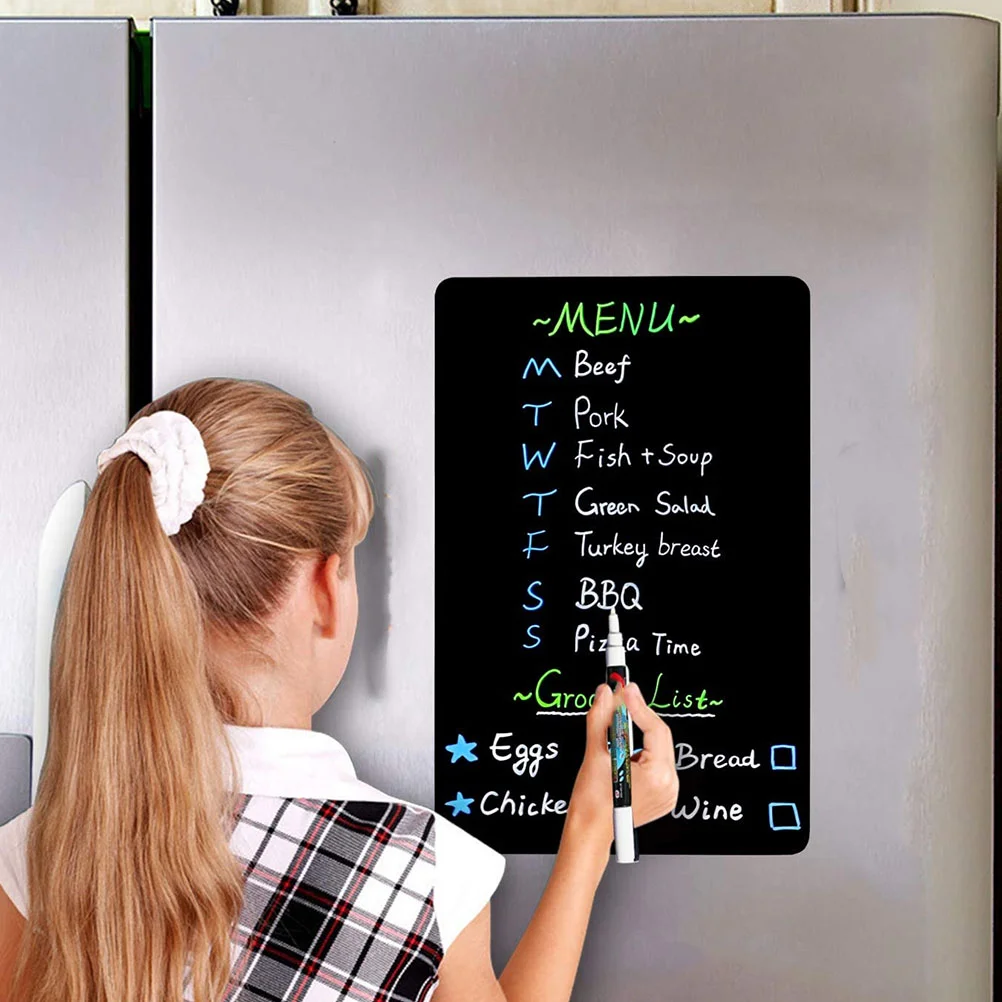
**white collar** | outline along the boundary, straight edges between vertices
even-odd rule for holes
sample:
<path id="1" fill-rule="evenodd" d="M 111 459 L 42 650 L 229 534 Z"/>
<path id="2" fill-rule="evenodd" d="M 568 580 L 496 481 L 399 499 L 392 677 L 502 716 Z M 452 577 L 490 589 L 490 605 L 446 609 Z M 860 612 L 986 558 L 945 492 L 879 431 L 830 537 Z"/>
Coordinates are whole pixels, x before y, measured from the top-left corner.
<path id="1" fill-rule="evenodd" d="M 320 732 L 297 728 L 271 727 L 250 727 L 224 725 L 224 730 L 237 757 L 240 768 L 239 792 L 256 795 L 314 799 L 365 799 L 392 800 L 389 796 L 359 781 L 347 750 L 335 738 Z"/>

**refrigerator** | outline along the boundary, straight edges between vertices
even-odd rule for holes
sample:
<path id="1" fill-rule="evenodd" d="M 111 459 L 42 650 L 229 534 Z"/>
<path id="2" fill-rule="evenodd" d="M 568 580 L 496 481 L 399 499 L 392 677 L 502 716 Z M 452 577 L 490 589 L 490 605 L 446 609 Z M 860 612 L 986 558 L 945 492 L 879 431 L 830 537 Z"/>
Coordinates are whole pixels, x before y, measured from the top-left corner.
<path id="1" fill-rule="evenodd" d="M 53 590 L 38 574 L 43 531 L 57 500 L 73 482 L 93 481 L 95 446 L 115 438 L 127 416 L 130 384 L 130 268 L 136 261 L 130 250 L 130 157 L 134 148 L 130 106 L 131 28 L 127 19 L 0 19 L 0 375 L 0 475 L 9 487 L 0 506 L 0 532 L 4 551 L 0 593 L 0 824 L 28 807 L 35 704 L 38 590 Z M 55 596 L 46 594 L 42 605 L 51 605 Z"/>
<path id="2" fill-rule="evenodd" d="M 366 782 L 436 809 L 435 662 L 450 652 L 438 624 L 449 597 L 435 577 L 442 484 L 462 481 L 462 467 L 445 462 L 435 423 L 453 374 L 436 331 L 436 289 L 448 279 L 794 276 L 809 289 L 809 616 L 810 840 L 796 854 L 654 854 L 608 870 L 598 891 L 573 998 L 590 1002 L 626 995 L 636 1002 L 984 1000 L 991 994 L 992 888 L 996 156 L 998 24 L 957 14 L 658 17 L 152 19 L 149 119 L 129 96 L 129 22 L 0 22 L 0 76 L 20 75 L 0 90 L 0 266 L 3 405 L 9 428 L 0 456 L 11 492 L 0 516 L 5 543 L 2 731 L 30 734 L 35 555 L 48 510 L 71 479 L 93 480 L 92 458 L 118 434 L 147 377 L 154 397 L 187 380 L 216 374 L 267 380 L 306 399 L 367 463 L 377 489 L 377 517 L 358 555 L 360 626 L 346 677 L 313 724 L 344 743 Z M 530 918 L 553 862 L 552 853 L 512 853 L 492 903 L 493 959 L 499 973 Z M 748 642 L 751 668 L 767 666 L 768 637 Z M 489 365 L 488 353 L 471 340 L 470 363 Z"/>

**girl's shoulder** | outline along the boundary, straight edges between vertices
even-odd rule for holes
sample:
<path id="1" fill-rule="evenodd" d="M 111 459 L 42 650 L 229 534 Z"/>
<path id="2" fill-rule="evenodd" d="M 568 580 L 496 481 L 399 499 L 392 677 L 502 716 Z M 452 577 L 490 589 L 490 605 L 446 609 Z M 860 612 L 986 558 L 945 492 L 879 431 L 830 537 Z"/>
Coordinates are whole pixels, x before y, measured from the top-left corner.
<path id="1" fill-rule="evenodd" d="M 0 884 L 11 901 L 23 916 L 27 916 L 27 892 L 26 847 L 27 831 L 32 809 L 31 807 L 0 827 Z"/>
<path id="2" fill-rule="evenodd" d="M 502 878 L 506 863 L 506 857 L 442 815 L 416 805 L 407 805 L 413 809 L 424 811 L 434 818 L 436 871 L 435 892 L 435 906 L 443 939 L 443 950 L 448 947 L 467 924 L 474 919 L 491 899 Z"/>
<path id="3" fill-rule="evenodd" d="M 298 728 L 225 725 L 228 741 L 238 760 L 239 771 L 234 788 L 257 803 L 246 808 L 254 818 L 245 852 L 252 850 L 255 840 L 267 836 L 270 823 L 288 827 L 288 834 L 275 848 L 271 873 L 281 875 L 289 852 L 311 822 L 310 811 L 332 812 L 329 836 L 341 844 L 337 851 L 347 860 L 364 847 L 357 836 L 373 838 L 373 851 L 388 843 L 387 861 L 401 862 L 407 845 L 422 845 L 419 854 L 408 864 L 408 889 L 420 893 L 421 880 L 428 880 L 430 905 L 438 924 L 444 949 L 485 906 L 500 881 L 506 863 L 503 856 L 437 812 L 379 789 L 359 779 L 346 747 L 326 732 Z M 380 805 L 377 821 L 370 818 L 371 810 Z M 323 819 L 316 821 L 325 832 L 327 824 Z M 336 884 L 341 874 L 329 874 Z"/>
<path id="4" fill-rule="evenodd" d="M 467 924 L 478 915 L 491 898 L 503 875 L 506 861 L 504 856 L 444 816 L 424 806 L 403 800 L 393 800 L 411 811 L 431 818 L 435 865 L 434 904 L 445 950 Z M 372 795 L 382 798 L 390 796 L 364 783 L 358 782 L 358 789 L 371 791 Z"/>

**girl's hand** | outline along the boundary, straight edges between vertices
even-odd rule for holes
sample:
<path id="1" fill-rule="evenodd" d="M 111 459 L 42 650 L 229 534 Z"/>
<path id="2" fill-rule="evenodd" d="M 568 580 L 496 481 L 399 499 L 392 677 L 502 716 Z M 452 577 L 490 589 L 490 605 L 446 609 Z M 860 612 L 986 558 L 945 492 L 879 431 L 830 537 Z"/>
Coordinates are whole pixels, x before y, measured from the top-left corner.
<path id="1" fill-rule="evenodd" d="M 607 735 L 617 700 L 605 682 L 597 688 L 595 698 L 586 718 L 586 750 L 571 794 L 565 828 L 608 849 L 613 839 L 612 810 L 612 770 Z M 669 727 L 646 703 L 637 685 L 632 683 L 624 689 L 620 689 L 633 720 L 643 733 L 643 748 L 634 754 L 631 761 L 632 806 L 635 826 L 640 826 L 665 815 L 675 807 L 679 788 L 672 735 Z"/>
<path id="2" fill-rule="evenodd" d="M 632 801 L 634 825 L 638 827 L 663 816 L 676 807 L 679 788 L 672 732 L 665 721 L 648 706 L 636 683 L 631 682 L 624 691 L 625 702 L 633 720 L 643 733 L 643 748 L 631 758 Z M 611 788 L 611 760 L 609 770 Z"/>

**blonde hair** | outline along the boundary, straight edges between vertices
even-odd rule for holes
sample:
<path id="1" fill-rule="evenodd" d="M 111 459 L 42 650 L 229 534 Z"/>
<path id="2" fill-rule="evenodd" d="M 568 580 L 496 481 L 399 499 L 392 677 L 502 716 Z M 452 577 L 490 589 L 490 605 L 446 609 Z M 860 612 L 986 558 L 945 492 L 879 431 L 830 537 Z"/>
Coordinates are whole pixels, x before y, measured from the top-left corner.
<path id="1" fill-rule="evenodd" d="M 213 643 L 233 645 L 249 657 L 268 662 L 269 620 L 285 598 L 295 564 L 305 556 L 347 555 L 366 532 L 373 510 L 373 494 L 362 465 L 341 440 L 315 418 L 309 404 L 265 382 L 210 377 L 187 383 L 141 409 L 132 420 L 166 408 L 191 418 L 203 437 L 211 466 L 203 502 L 176 535 L 168 537 L 157 519 L 147 465 L 133 452 L 120 456 L 98 477 L 83 514 L 63 585 L 52 645 L 49 743 L 29 827 L 27 850 L 28 920 L 16 967 L 13 997 L 26 1002 L 180 1002 L 188 977 L 195 1002 L 218 1002 L 229 979 L 231 934 L 242 904 L 243 872 L 228 846 L 235 806 L 236 764 L 225 738 L 223 723 L 253 724 L 239 678 L 212 657 Z"/>

